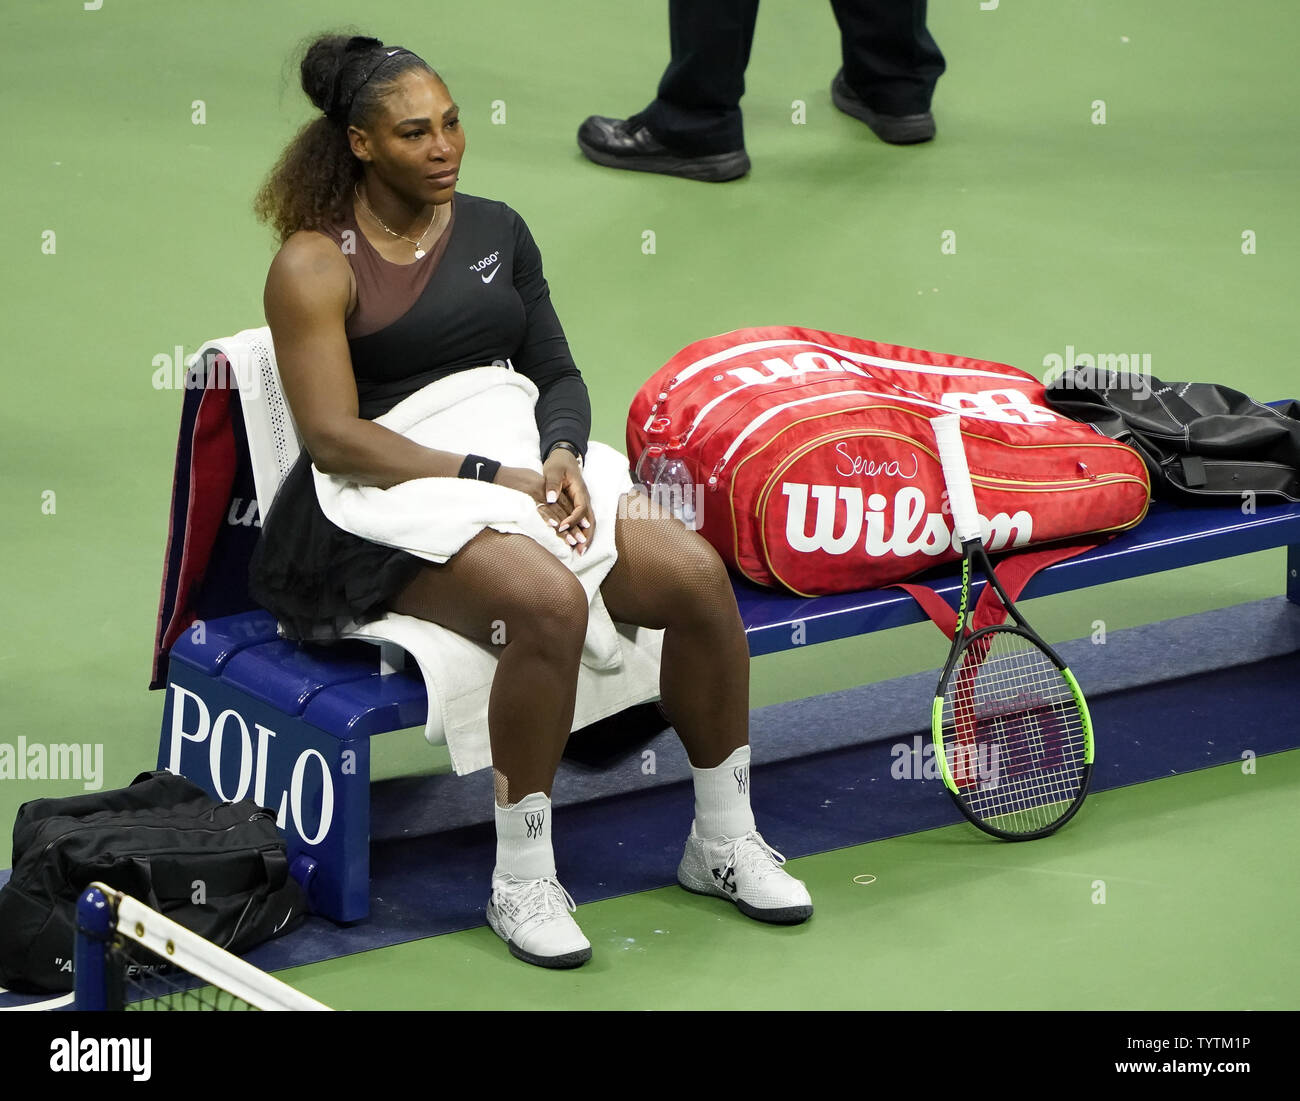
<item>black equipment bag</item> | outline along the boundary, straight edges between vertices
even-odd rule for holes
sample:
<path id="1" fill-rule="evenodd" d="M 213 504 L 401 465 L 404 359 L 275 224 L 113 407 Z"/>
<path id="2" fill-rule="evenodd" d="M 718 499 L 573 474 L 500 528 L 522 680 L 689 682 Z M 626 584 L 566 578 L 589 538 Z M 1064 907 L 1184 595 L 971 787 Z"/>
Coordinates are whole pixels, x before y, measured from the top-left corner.
<path id="1" fill-rule="evenodd" d="M 1241 502 L 1245 493 L 1287 502 L 1300 501 L 1300 402 L 1293 400 L 1271 408 L 1242 393 L 1219 384 L 1164 382 L 1153 376 L 1101 371 L 1078 364 L 1045 388 L 1049 404 L 1069 417 L 1091 424 L 1102 434 L 1133 446 L 1142 456 L 1150 472 L 1153 494 L 1179 502 L 1204 504 L 1218 496 Z"/>
<path id="2" fill-rule="evenodd" d="M 236 955 L 299 924 L 307 910 L 306 894 L 289 874 L 285 845 L 271 813 L 248 799 L 235 803 L 218 803 L 191 781 L 165 771 L 142 773 L 126 788 L 64 798 L 36 799 L 20 806 L 14 828 L 13 875 L 0 891 L 0 982 L 18 992 L 72 991 L 76 901 L 90 882 L 99 881 L 128 894 Z"/>

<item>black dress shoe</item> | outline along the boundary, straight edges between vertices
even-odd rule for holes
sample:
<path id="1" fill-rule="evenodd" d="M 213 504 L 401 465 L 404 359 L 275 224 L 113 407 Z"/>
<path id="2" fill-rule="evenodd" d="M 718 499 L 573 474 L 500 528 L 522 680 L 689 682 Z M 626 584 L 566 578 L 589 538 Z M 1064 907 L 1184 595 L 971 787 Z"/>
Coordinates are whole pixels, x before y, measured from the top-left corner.
<path id="1" fill-rule="evenodd" d="M 928 112 L 898 116 L 881 114 L 872 110 L 847 84 L 842 68 L 836 75 L 831 86 L 832 100 L 836 107 L 845 113 L 862 121 L 883 141 L 900 145 L 920 143 L 933 139 L 935 135 L 935 124 L 932 114 Z"/>
<path id="2" fill-rule="evenodd" d="M 635 119 L 625 120 L 592 115 L 583 122 L 578 133 L 578 143 L 584 155 L 595 163 L 616 168 L 657 173 L 710 182 L 723 182 L 741 177 L 750 170 L 750 161 L 744 149 L 720 154 L 693 156 L 672 151 L 657 140 L 644 125 Z"/>

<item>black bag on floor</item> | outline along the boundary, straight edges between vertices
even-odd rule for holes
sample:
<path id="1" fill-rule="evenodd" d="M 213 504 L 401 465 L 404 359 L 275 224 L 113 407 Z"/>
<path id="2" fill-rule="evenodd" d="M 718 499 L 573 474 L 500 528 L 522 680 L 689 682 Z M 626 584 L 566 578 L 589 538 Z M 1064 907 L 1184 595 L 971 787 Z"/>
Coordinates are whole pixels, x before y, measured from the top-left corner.
<path id="1" fill-rule="evenodd" d="M 29 801 L 20 807 L 14 828 L 13 875 L 0 891 L 0 983 L 23 993 L 72 990 L 76 900 L 90 883 L 97 880 L 128 894 L 236 955 L 297 926 L 308 909 L 304 892 L 288 872 L 287 850 L 271 813 L 250 800 L 220 804 L 187 779 L 163 771 L 142 774 L 127 788 L 70 797 Z"/>
<path id="2" fill-rule="evenodd" d="M 1154 495 L 1184 503 L 1204 504 L 1216 497 L 1241 502 L 1245 493 L 1280 501 L 1300 501 L 1300 402 L 1291 401 L 1277 407 L 1264 406 L 1245 394 L 1222 385 L 1202 383 L 1166 383 L 1153 376 L 1102 371 L 1081 365 L 1071 368 L 1046 388 L 1048 404 L 1071 418 L 1091 424 L 1102 434 L 1132 446 L 1141 454 L 1149 470 Z"/>

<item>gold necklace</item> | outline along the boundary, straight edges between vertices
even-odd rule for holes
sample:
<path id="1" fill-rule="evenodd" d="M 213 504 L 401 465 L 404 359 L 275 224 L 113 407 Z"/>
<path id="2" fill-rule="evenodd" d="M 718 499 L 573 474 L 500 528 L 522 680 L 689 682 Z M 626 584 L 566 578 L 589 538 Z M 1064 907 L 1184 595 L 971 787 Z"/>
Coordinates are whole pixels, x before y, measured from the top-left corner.
<path id="1" fill-rule="evenodd" d="M 354 182 L 354 193 L 361 204 L 386 232 L 393 236 L 398 237 L 416 246 L 414 255 L 417 260 L 426 255 L 426 251 L 422 248 L 422 243 L 438 219 L 438 209 L 436 205 L 430 224 L 418 240 L 413 240 L 390 229 L 366 203 L 359 193 L 357 186 Z"/>

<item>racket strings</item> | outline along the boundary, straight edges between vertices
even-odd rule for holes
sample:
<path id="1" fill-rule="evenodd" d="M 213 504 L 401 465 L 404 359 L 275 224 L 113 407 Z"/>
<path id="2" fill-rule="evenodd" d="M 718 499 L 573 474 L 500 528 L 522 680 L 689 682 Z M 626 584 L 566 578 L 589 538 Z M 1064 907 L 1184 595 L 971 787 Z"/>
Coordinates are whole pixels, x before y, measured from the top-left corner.
<path id="1" fill-rule="evenodd" d="M 977 748 L 974 767 L 968 762 L 961 780 L 964 797 L 977 814 L 987 817 L 1014 815 L 1019 827 L 1032 829 L 1049 824 L 1058 812 L 1062 814 L 1081 787 L 1082 769 L 1041 760 L 1042 731 L 1033 731 L 1027 740 L 1023 722 L 1009 730 L 996 720 L 989 727 L 982 746 Z M 1045 736 L 1058 742 L 1066 733 L 1058 726 Z M 1025 746 L 1028 740 L 1039 741 L 1039 746 Z M 1051 756 L 1059 758 L 1059 753 L 1054 750 Z"/>
<path id="2" fill-rule="evenodd" d="M 1053 661 L 1029 639 L 1012 631 L 996 631 L 969 642 L 946 685 L 942 717 L 943 744 L 950 771 L 963 801 L 975 815 L 1007 833 L 1029 833 L 1048 827 L 1064 816 L 1083 790 L 1085 779 L 1087 728 L 1071 687 Z"/>

